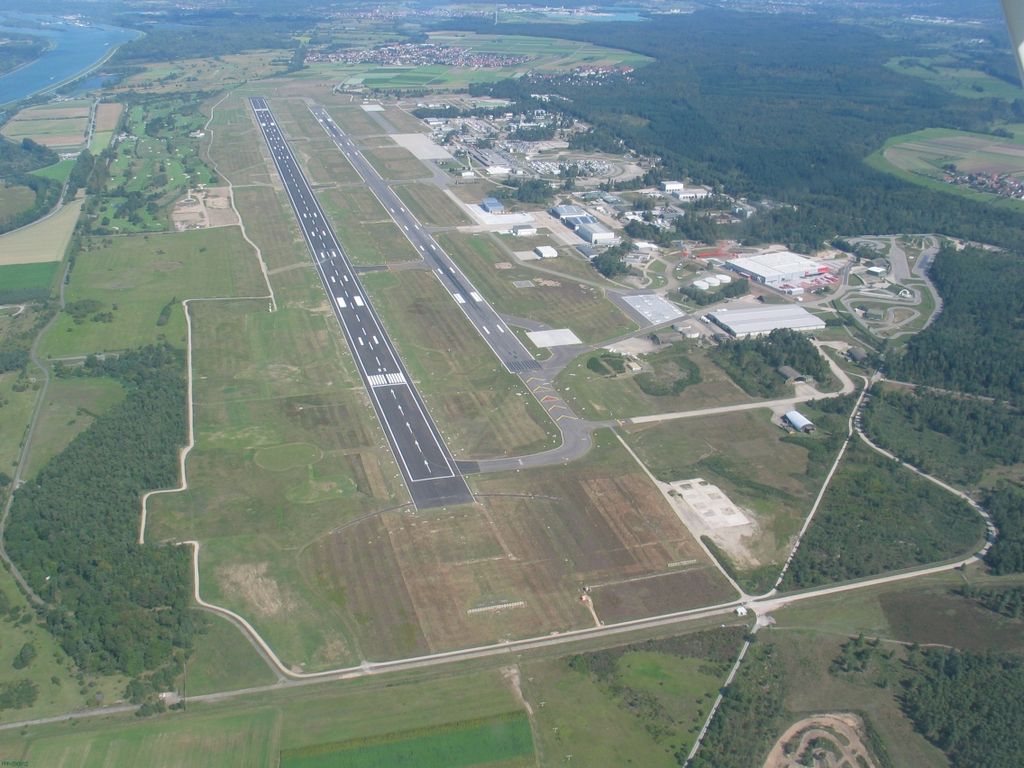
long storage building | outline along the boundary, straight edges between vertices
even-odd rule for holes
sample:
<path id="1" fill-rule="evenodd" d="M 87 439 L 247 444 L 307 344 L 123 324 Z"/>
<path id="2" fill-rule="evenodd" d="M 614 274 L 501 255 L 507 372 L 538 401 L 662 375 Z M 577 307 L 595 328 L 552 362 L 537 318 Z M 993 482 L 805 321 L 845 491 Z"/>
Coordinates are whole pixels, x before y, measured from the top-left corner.
<path id="1" fill-rule="evenodd" d="M 794 305 L 770 305 L 745 308 L 733 308 L 717 310 L 708 314 L 710 320 L 737 338 L 765 335 L 776 329 L 789 329 L 806 332 L 825 329 L 825 322 L 802 307 Z"/>

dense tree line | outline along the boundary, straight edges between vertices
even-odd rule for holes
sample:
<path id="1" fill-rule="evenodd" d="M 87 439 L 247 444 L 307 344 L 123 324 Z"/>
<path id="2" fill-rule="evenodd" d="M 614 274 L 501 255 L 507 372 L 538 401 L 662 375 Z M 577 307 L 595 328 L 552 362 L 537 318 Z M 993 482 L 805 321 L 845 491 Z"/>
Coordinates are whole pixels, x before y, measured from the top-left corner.
<path id="1" fill-rule="evenodd" d="M 854 441 L 851 445 L 820 506 L 813 525 L 809 528 L 792 561 L 783 585 L 787 589 L 811 587 L 830 582 L 854 579 L 946 559 L 963 553 L 983 535 L 981 519 L 965 502 Z"/>
<path id="2" fill-rule="evenodd" d="M 65 200 L 69 200 L 73 199 L 79 190 L 86 187 L 95 165 L 95 158 L 88 149 L 84 149 L 79 154 L 68 178 L 67 186 L 65 192 Z"/>
<path id="3" fill-rule="evenodd" d="M 957 590 L 957 594 L 974 601 L 986 609 L 1012 619 L 1020 619 L 1024 613 L 1024 587 L 995 588 L 989 589 L 967 586 Z"/>
<path id="4" fill-rule="evenodd" d="M 701 290 L 693 286 L 682 286 L 679 290 L 682 295 L 699 306 L 706 306 L 727 299 L 746 295 L 749 291 L 749 281 L 745 278 L 734 280 L 733 281 L 715 290 Z"/>
<path id="5" fill-rule="evenodd" d="M 0 137 L 0 181 L 11 186 L 24 186 L 30 188 L 35 196 L 33 204 L 28 208 L 0 219 L 0 234 L 23 226 L 37 219 L 56 205 L 60 194 L 61 184 L 57 181 L 32 175 L 31 171 L 56 163 L 60 159 L 55 152 L 27 138 L 18 143 Z"/>
<path id="6" fill-rule="evenodd" d="M 7 179 L 13 174 L 25 173 L 57 163 L 59 158 L 55 152 L 27 138 L 17 143 L 0 137 L 0 179 Z"/>
<path id="7" fill-rule="evenodd" d="M 952 768 L 1018 768 L 1024 764 L 1024 675 L 1024 661 L 1015 656 L 975 653 L 950 649 L 928 648 L 914 655 L 910 660 L 915 673 L 907 682 L 902 703 L 915 728 L 947 755 Z"/>
<path id="8" fill-rule="evenodd" d="M 943 310 L 934 323 L 909 341 L 904 352 L 890 354 L 888 364 L 890 377 L 957 391 L 991 396 L 1017 403 L 1024 401 L 1024 326 L 1024 268 L 1019 255 L 967 248 L 961 251 L 947 244 L 941 249 L 930 270 L 930 275 L 943 299 Z"/>
<path id="9" fill-rule="evenodd" d="M 961 99 L 934 85 L 884 67 L 888 59 L 924 51 L 925 40 L 887 39 L 869 30 L 809 17 L 796 26 L 783 16 L 704 10 L 684 16 L 659 18 L 658 24 L 502 25 L 502 33 L 566 37 L 639 52 L 658 60 L 627 75 L 609 76 L 587 85 L 577 78 L 536 75 L 476 86 L 473 91 L 513 99 L 519 111 L 535 107 L 557 110 L 594 125 L 593 131 L 572 137 L 576 148 L 620 152 L 626 147 L 662 159 L 665 174 L 717 185 L 731 194 L 765 196 L 785 203 L 748 220 L 741 226 L 746 240 L 782 241 L 804 250 L 840 234 L 872 232 L 941 232 L 1012 247 L 1024 247 L 1024 229 L 1019 212 L 911 184 L 867 166 L 862 160 L 889 137 L 931 126 L 944 126 L 983 132 L 995 121 L 1019 122 L 1024 113 L 1024 100 L 1011 105 L 994 99 Z M 485 21 L 446 19 L 444 25 L 483 30 Z M 571 99 L 540 103 L 530 97 L 534 93 L 558 94 Z"/>
<path id="10" fill-rule="evenodd" d="M 1003 483 L 989 493 L 983 501 L 983 506 L 990 515 L 999 532 L 998 538 L 986 556 L 986 562 L 995 573 L 1003 574 L 1024 572 L 1024 488 L 1010 483 Z"/>
<path id="11" fill-rule="evenodd" d="M 791 366 L 805 376 L 813 377 L 818 383 L 828 383 L 831 379 L 829 368 L 817 350 L 804 334 L 786 329 L 778 329 L 765 336 L 725 341 L 711 353 L 712 358 L 749 394 L 756 397 L 774 397 L 786 394 L 785 381 L 776 369 L 781 366 Z"/>
<path id="12" fill-rule="evenodd" d="M 103 674 L 118 672 L 131 676 L 165 666 L 178 649 L 191 647 L 192 629 L 189 552 L 183 548 L 137 543 L 140 495 L 144 490 L 172 485 L 177 479 L 177 449 L 185 440 L 185 391 L 182 355 L 168 346 L 150 347 L 107 361 L 90 360 L 86 373 L 116 376 L 127 386 L 126 399 L 96 420 L 15 494 L 5 535 L 8 552 L 34 591 L 48 604 L 44 613 L 47 627 L 82 670 Z"/>
<path id="13" fill-rule="evenodd" d="M 1024 414 L 1003 404 L 972 398 L 958 398 L 927 391 L 913 392 L 875 386 L 864 414 L 863 425 L 872 439 L 918 468 L 954 483 L 969 485 L 980 481 L 985 470 L 998 464 L 1011 465 L 1024 460 Z"/>

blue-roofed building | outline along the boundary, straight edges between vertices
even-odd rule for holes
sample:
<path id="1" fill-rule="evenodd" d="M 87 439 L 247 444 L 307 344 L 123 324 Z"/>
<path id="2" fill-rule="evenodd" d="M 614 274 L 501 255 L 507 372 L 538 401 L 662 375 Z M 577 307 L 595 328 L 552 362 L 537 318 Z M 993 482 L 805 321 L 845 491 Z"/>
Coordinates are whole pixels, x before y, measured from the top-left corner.
<path id="1" fill-rule="evenodd" d="M 494 214 L 504 212 L 504 205 L 497 199 L 493 197 L 488 197 L 481 202 L 480 206 L 483 211 Z"/>

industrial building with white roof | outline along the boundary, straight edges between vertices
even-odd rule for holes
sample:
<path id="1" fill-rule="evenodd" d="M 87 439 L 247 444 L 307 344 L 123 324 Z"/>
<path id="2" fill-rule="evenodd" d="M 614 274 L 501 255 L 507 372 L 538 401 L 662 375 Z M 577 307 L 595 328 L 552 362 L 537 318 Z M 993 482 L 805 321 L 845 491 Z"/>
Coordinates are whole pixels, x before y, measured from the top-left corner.
<path id="1" fill-rule="evenodd" d="M 765 335 L 776 329 L 788 329 L 806 332 L 825 329 L 825 322 L 802 307 L 791 305 L 771 305 L 737 309 L 733 308 L 717 310 L 707 315 L 716 324 L 737 338 Z"/>
<path id="2" fill-rule="evenodd" d="M 828 268 L 819 262 L 789 251 L 779 251 L 763 254 L 738 258 L 728 262 L 727 267 L 763 284 L 777 288 L 789 283 L 796 283 L 807 277 L 828 272 Z"/>

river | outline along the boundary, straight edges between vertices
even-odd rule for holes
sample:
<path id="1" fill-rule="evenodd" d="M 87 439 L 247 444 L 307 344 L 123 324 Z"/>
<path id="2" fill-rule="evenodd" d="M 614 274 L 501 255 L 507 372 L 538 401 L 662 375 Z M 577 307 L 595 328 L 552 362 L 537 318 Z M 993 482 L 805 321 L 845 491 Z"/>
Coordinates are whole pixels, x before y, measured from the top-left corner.
<path id="1" fill-rule="evenodd" d="M 15 13 L 6 13 L 0 21 L 0 34 L 25 34 L 46 39 L 52 46 L 39 58 L 0 77 L 0 104 L 14 102 L 36 93 L 53 88 L 89 69 L 107 56 L 114 48 L 138 36 L 138 31 L 116 27 L 65 20 L 57 17 Z"/>

